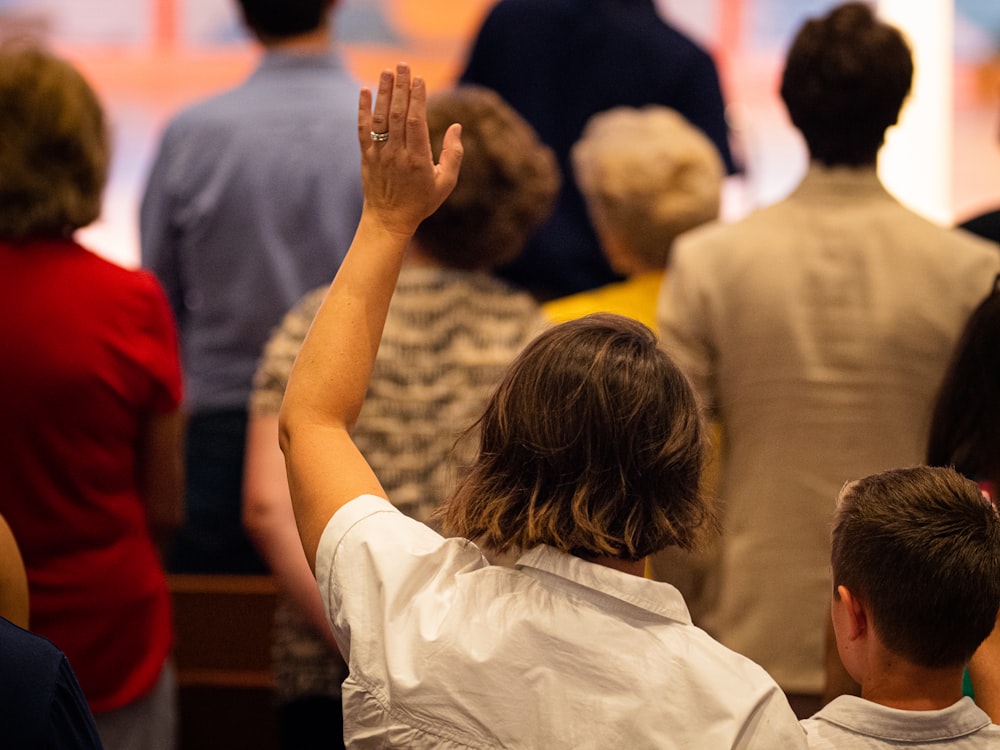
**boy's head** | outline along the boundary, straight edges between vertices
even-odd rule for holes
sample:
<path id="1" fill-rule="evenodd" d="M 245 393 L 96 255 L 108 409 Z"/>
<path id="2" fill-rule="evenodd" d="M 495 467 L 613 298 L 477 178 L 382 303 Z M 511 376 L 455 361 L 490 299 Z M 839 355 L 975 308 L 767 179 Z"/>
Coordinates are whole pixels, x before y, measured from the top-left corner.
<path id="1" fill-rule="evenodd" d="M 888 128 L 896 123 L 903 103 L 910 90 L 913 72 L 913 63 L 908 45 L 897 28 L 878 20 L 868 4 L 855 2 L 838 6 L 823 17 L 807 21 L 799 31 L 789 51 L 781 85 L 781 94 L 792 121 L 805 138 L 812 158 L 824 164 L 856 166 L 874 164 Z"/>
<path id="2" fill-rule="evenodd" d="M 712 526 L 713 516 L 699 489 L 705 447 L 699 411 L 688 382 L 660 346 L 654 333 L 642 324 L 618 315 L 596 314 L 555 327 L 538 336 L 513 363 L 486 408 L 481 423 L 480 454 L 454 496 L 442 508 L 441 516 L 446 532 L 482 541 L 486 547 L 498 553 L 545 544 L 584 558 L 611 557 L 633 562 L 672 544 L 691 549 L 702 526 Z"/>
<path id="3" fill-rule="evenodd" d="M 619 107 L 599 113 L 591 118 L 571 151 L 575 177 L 609 262 L 615 270 L 626 275 L 647 270 L 663 270 L 674 239 L 684 232 L 718 217 L 725 168 L 714 144 L 680 114 L 669 108 L 651 105 L 641 108 Z"/>
<path id="4" fill-rule="evenodd" d="M 847 484 L 840 494 L 832 536 L 832 565 L 835 600 L 840 600 L 845 590 L 866 609 L 871 627 L 883 647 L 911 663 L 929 669 L 961 667 L 992 630 L 1000 604 L 1000 518 L 995 507 L 982 494 L 976 484 L 949 468 L 918 467 L 885 472 Z M 835 628 L 843 657 L 845 644 L 841 628 Z"/>

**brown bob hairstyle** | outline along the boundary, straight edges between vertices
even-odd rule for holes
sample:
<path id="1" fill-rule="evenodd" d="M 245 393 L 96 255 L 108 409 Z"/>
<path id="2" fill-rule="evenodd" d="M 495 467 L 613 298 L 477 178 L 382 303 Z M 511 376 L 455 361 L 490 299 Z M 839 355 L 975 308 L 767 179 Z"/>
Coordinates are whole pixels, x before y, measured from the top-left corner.
<path id="1" fill-rule="evenodd" d="M 427 106 L 428 126 L 437 159 L 445 131 L 454 122 L 462 123 L 463 167 L 455 188 L 436 212 L 422 222 L 415 235 L 422 249 L 446 266 L 466 270 L 489 270 L 514 260 L 523 250 L 530 235 L 550 214 L 561 181 L 553 152 L 540 141 L 533 128 L 495 92 L 484 87 L 464 85 L 429 96 Z"/>
<path id="2" fill-rule="evenodd" d="M 0 239 L 16 241 L 38 237 L 65 236 L 95 220 L 100 214 L 102 192 L 108 172 L 109 147 L 103 112 L 94 92 L 72 65 L 38 48 L 20 43 L 7 43 L 0 47 L 0 183 Z"/>
<path id="3" fill-rule="evenodd" d="M 552 328 L 535 339 L 511 366 L 479 421 L 480 451 L 469 473 L 438 513 L 445 532 L 476 540 L 491 551 L 526 550 L 542 543 L 583 558 L 608 557 L 634 561 L 672 545 L 692 549 L 703 526 L 714 526 L 714 518 L 699 489 L 705 446 L 699 411 L 688 383 L 646 326 L 620 315 L 596 314 Z"/>

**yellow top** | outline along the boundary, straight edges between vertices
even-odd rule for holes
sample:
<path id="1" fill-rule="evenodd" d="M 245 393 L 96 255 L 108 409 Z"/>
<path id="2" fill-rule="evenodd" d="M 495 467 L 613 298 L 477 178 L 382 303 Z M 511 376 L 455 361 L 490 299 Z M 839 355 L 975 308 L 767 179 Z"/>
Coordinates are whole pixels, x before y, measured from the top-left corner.
<path id="1" fill-rule="evenodd" d="M 622 282 L 612 283 L 596 289 L 578 293 L 554 300 L 543 305 L 543 311 L 548 320 L 554 323 L 561 323 L 576 319 L 592 313 L 601 312 L 617 313 L 642 322 L 653 330 L 657 330 L 656 314 L 657 302 L 665 271 L 657 270 L 635 275 Z"/>

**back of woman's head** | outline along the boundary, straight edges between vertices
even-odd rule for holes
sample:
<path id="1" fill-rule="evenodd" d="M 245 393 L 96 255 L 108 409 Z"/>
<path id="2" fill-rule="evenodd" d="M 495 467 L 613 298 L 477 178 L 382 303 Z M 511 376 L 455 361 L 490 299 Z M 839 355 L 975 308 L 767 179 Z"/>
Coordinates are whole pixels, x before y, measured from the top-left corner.
<path id="1" fill-rule="evenodd" d="M 582 557 L 611 557 L 634 561 L 670 545 L 693 548 L 701 528 L 713 520 L 699 487 L 704 457 L 703 433 L 696 402 L 687 381 L 660 347 L 654 334 L 642 324 L 617 315 L 597 314 L 550 329 L 530 344 L 510 368 L 480 419 L 480 453 L 470 472 L 440 514 L 446 532 L 477 539 L 496 553 L 546 544 Z"/>
<path id="2" fill-rule="evenodd" d="M 109 148 L 102 109 L 92 89 L 71 65 L 37 48 L 20 44 L 5 44 L 0 50 L 0 185 L 0 238 L 11 240 L 65 235 L 94 221 L 100 214 L 101 195 L 107 175 Z"/>
<path id="3" fill-rule="evenodd" d="M 677 112 L 666 107 L 650 105 L 642 108 L 619 107 L 599 113 L 590 119 L 571 153 L 575 178 L 585 199 L 590 216 L 607 248 L 609 234 L 617 245 L 643 268 L 663 270 L 674 239 L 682 233 L 716 218 L 719 212 L 724 169 L 718 150 L 708 138 Z M 608 257 L 614 266 L 617 259 Z"/>
<path id="4" fill-rule="evenodd" d="M 936 400 L 928 444 L 927 463 L 934 466 L 952 466 L 970 478 L 1000 484 L 1000 276 L 994 290 L 974 311 L 967 322 Z"/>
<path id="5" fill-rule="evenodd" d="M 444 134 L 450 124 L 457 122 L 462 125 L 463 160 L 461 172 L 456 187 L 438 210 L 421 224 L 415 235 L 422 249 L 442 263 L 455 268 L 488 270 L 509 262 L 521 253 L 530 235 L 550 214 L 560 181 L 554 154 L 538 138 L 532 127 L 492 90 L 475 86 L 461 86 L 430 96 L 427 107 L 431 140 L 437 157 Z"/>

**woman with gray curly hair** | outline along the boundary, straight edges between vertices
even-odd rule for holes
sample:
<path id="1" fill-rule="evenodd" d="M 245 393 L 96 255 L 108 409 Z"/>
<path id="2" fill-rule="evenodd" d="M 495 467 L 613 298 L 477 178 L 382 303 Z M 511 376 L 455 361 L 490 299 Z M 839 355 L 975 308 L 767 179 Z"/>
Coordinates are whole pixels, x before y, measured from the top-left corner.
<path id="1" fill-rule="evenodd" d="M 181 517 L 181 460 L 179 452 L 181 379 L 174 322 L 163 291 L 152 275 L 115 266 L 75 243 L 74 232 L 97 219 L 110 157 L 104 114 L 94 92 L 71 65 L 39 49 L 18 44 L 0 47 L 0 296 L 0 349 L 5 355 L 0 377 L 0 507 L 23 553 L 29 583 L 31 627 L 65 652 L 78 676 L 106 748 L 171 748 L 174 734 L 174 702 L 169 658 L 173 641 L 170 599 L 154 536 L 175 529 Z"/>
<path id="2" fill-rule="evenodd" d="M 650 105 L 642 108 L 618 107 L 593 116 L 571 151 L 574 174 L 609 265 L 628 279 L 549 302 L 544 307 L 546 317 L 555 322 L 565 322 L 593 312 L 610 312 L 628 315 L 656 330 L 656 306 L 665 268 L 673 241 L 682 233 L 718 218 L 724 172 L 723 162 L 713 142 L 678 113 L 667 107 Z"/>
<path id="3" fill-rule="evenodd" d="M 426 523 L 440 500 L 451 492 L 460 471 L 471 460 L 474 440 L 456 440 L 475 421 L 506 366 L 544 324 L 534 299 L 491 275 L 490 270 L 518 256 L 532 230 L 548 215 L 559 183 L 554 157 L 533 131 L 496 93 L 480 87 L 464 86 L 432 96 L 427 104 L 431 138 L 439 147 L 449 124 L 463 122 L 466 153 L 463 174 L 450 198 L 422 223 L 409 246 L 389 312 L 362 417 L 353 436 L 404 513 Z M 323 287 L 306 296 L 287 316 L 266 347 L 252 395 L 244 488 L 244 519 L 249 532 L 276 575 L 283 594 L 277 616 L 273 654 L 280 702 L 279 723 L 285 748 L 313 747 L 318 738 L 329 748 L 332 717 L 339 716 L 340 684 L 347 670 L 338 653 L 296 531 L 277 435 L 277 417 L 292 364 L 327 289 Z"/>

